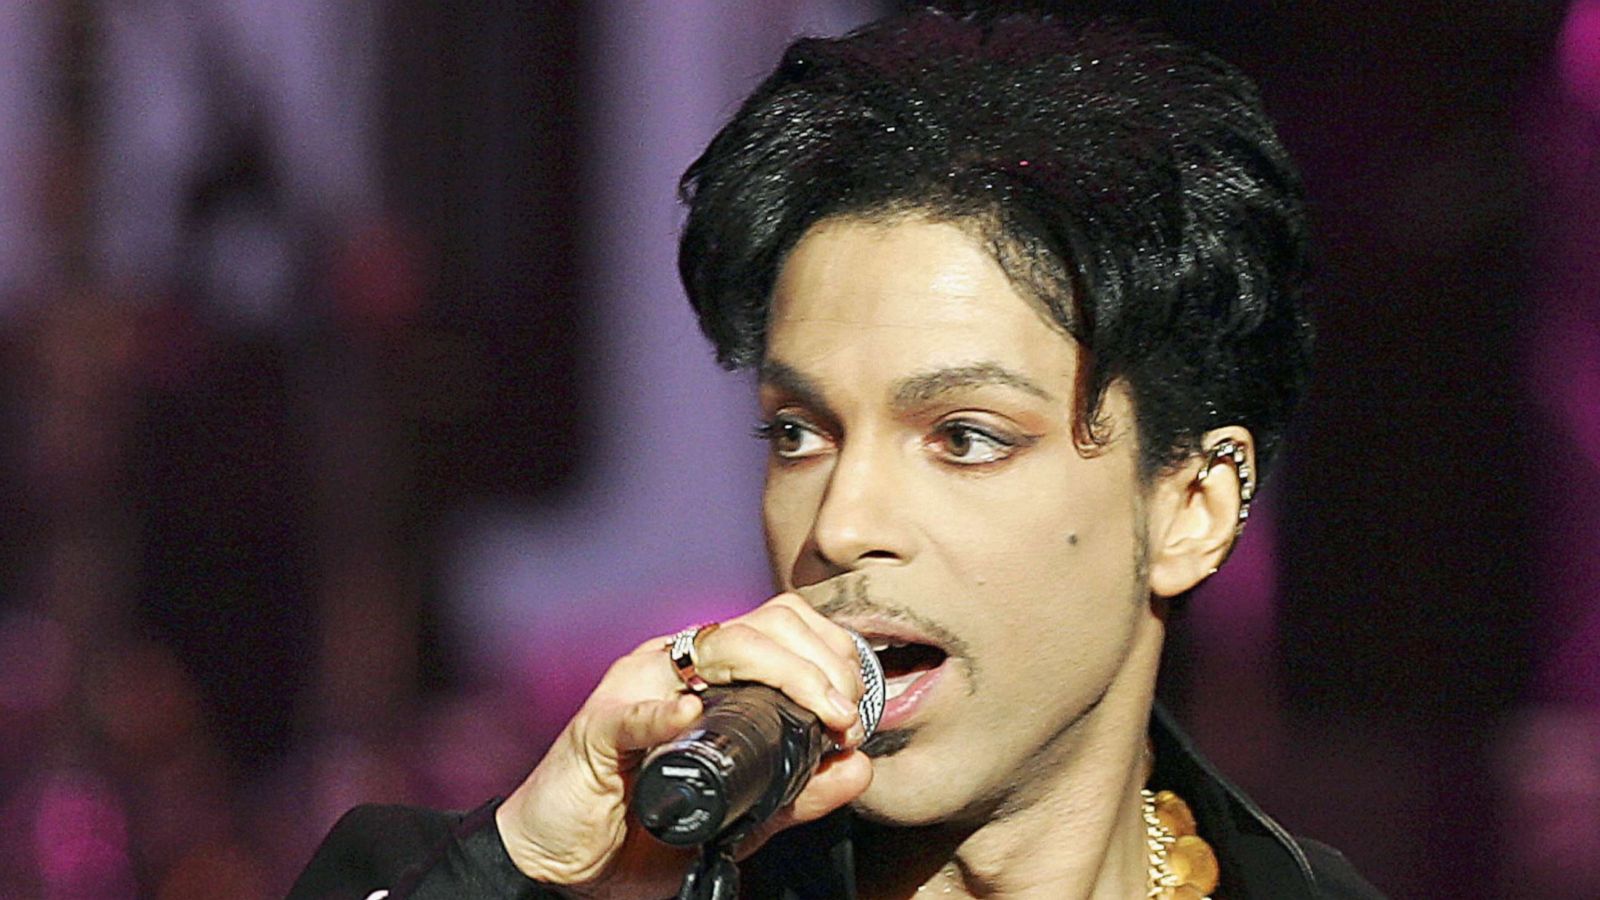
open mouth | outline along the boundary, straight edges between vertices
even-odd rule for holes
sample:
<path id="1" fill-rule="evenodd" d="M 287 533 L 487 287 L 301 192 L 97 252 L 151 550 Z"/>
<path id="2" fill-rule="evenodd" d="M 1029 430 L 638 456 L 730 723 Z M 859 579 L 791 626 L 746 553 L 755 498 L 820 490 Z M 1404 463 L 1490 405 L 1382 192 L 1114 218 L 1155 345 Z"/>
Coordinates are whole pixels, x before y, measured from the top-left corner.
<path id="1" fill-rule="evenodd" d="M 902 694 L 923 675 L 937 669 L 948 658 L 945 651 L 932 645 L 919 643 L 901 643 L 880 639 L 872 640 L 872 646 L 879 659 L 885 675 L 885 697 L 887 701 L 893 701 Z"/>

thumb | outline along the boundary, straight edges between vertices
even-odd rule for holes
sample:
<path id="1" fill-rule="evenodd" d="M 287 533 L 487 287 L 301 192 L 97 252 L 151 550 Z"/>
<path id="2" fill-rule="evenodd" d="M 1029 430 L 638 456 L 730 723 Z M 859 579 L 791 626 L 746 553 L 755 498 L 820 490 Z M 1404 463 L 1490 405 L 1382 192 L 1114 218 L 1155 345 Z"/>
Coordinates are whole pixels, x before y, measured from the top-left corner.
<path id="1" fill-rule="evenodd" d="M 593 718 L 585 740 L 586 748 L 598 756 L 615 760 L 621 765 L 624 760 L 676 736 L 696 720 L 703 709 L 698 695 L 681 694 L 669 699 L 639 701 L 628 705 L 615 715 L 600 715 Z"/>

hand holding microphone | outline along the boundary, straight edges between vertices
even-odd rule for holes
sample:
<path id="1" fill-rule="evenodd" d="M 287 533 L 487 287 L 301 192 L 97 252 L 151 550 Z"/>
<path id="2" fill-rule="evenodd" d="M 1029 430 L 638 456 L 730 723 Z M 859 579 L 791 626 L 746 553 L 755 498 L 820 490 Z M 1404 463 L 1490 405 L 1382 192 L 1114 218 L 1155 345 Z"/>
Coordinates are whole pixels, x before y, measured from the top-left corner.
<path id="1" fill-rule="evenodd" d="M 831 744 L 819 718 L 773 688 L 758 683 L 703 689 L 705 715 L 673 740 L 654 749 L 646 759 L 635 790 L 632 810 L 641 823 L 661 841 L 676 845 L 698 845 L 732 831 L 741 835 L 759 825 L 798 796 Z M 848 631 L 855 645 L 864 691 L 857 708 L 865 739 L 872 735 L 885 703 L 884 670 L 862 636 Z M 691 688 L 706 684 L 696 672 L 694 641 L 703 628 L 680 631 L 669 648 L 680 676 Z"/>
<path id="2" fill-rule="evenodd" d="M 740 844 L 741 853 L 753 852 L 766 837 L 780 829 L 819 818 L 858 796 L 871 781 L 871 763 L 856 749 L 868 734 L 858 706 L 864 694 L 862 660 L 877 661 L 868 648 L 858 648 L 851 633 L 817 613 L 799 596 L 784 594 L 698 638 L 698 677 L 714 686 L 704 694 L 688 693 L 659 637 L 616 661 L 528 778 L 501 806 L 496 821 L 508 854 L 523 874 L 578 896 L 671 896 L 691 855 L 651 837 L 627 808 L 627 798 L 644 792 L 641 774 L 648 753 L 658 746 L 659 789 L 684 799 L 646 809 L 661 831 L 693 844 L 694 829 L 680 819 L 690 816 L 714 837 L 730 825 L 754 833 Z M 731 781 L 664 771 L 671 753 L 707 750 L 740 761 L 725 769 L 719 764 L 698 771 L 733 774 Z M 709 820 L 716 808 L 723 810 L 720 823 Z M 700 750 L 685 749 L 698 738 Z"/>

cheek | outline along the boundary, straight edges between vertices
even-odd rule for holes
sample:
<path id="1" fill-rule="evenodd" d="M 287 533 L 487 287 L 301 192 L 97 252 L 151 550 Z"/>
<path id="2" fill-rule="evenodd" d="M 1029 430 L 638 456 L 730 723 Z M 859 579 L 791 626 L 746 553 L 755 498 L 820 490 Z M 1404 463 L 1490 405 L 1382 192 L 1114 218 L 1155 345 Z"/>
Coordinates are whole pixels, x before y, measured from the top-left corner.
<path id="1" fill-rule="evenodd" d="M 987 546 L 998 558 L 1026 554 L 1044 565 L 1060 565 L 1099 555 L 1115 540 L 1126 536 L 1130 516 L 1126 503 L 1117 500 L 1104 475 L 1057 474 L 1053 477 L 1039 477 L 1065 468 L 1049 463 L 1032 466 L 1019 477 L 980 478 L 941 492 L 929 490 L 923 496 L 940 498 L 927 512 L 949 540 Z"/>
<path id="2" fill-rule="evenodd" d="M 798 557 L 812 529 L 817 510 L 816 493 L 798 473 L 769 465 L 762 497 L 762 519 L 768 557 L 780 585 L 786 589 L 794 587 L 790 584 Z"/>
<path id="3" fill-rule="evenodd" d="M 933 509 L 942 552 L 958 576 L 987 598 L 986 607 L 1008 620 L 1039 614 L 1038 604 L 1049 603 L 1066 615 L 1088 611 L 1087 606 L 1122 599 L 1127 593 L 1135 548 L 1132 501 L 1109 474 L 1055 461 L 1055 466 L 1036 468 L 1066 474 L 1050 479 L 1030 470 L 1028 478 L 975 480 L 955 493 L 943 493 L 942 512 Z"/>

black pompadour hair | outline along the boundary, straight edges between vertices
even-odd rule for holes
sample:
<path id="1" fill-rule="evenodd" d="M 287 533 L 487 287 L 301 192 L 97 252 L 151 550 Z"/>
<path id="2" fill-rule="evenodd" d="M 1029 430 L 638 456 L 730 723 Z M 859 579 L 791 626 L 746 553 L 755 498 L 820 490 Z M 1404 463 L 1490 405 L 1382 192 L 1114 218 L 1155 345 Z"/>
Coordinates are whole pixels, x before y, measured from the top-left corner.
<path id="1" fill-rule="evenodd" d="M 1141 27 L 1106 19 L 1076 20 L 1030 14 L 964 16 L 923 9 L 887 19 L 841 38 L 798 40 L 684 175 L 680 190 L 689 210 L 680 245 L 679 267 L 689 298 L 724 367 L 739 368 L 761 363 L 772 287 L 788 253 L 813 224 L 835 217 L 886 219 L 912 214 L 972 227 L 1022 294 L 1036 301 L 1081 345 L 1076 426 L 1087 441 L 1103 441 L 1101 407 L 1107 387 L 1121 380 L 1133 397 L 1142 473 L 1147 477 L 1195 454 L 1207 429 L 1242 424 L 1256 439 L 1258 468 L 1267 469 L 1306 383 L 1312 333 L 1300 299 L 1307 245 L 1302 185 L 1248 77 L 1214 56 Z"/>

